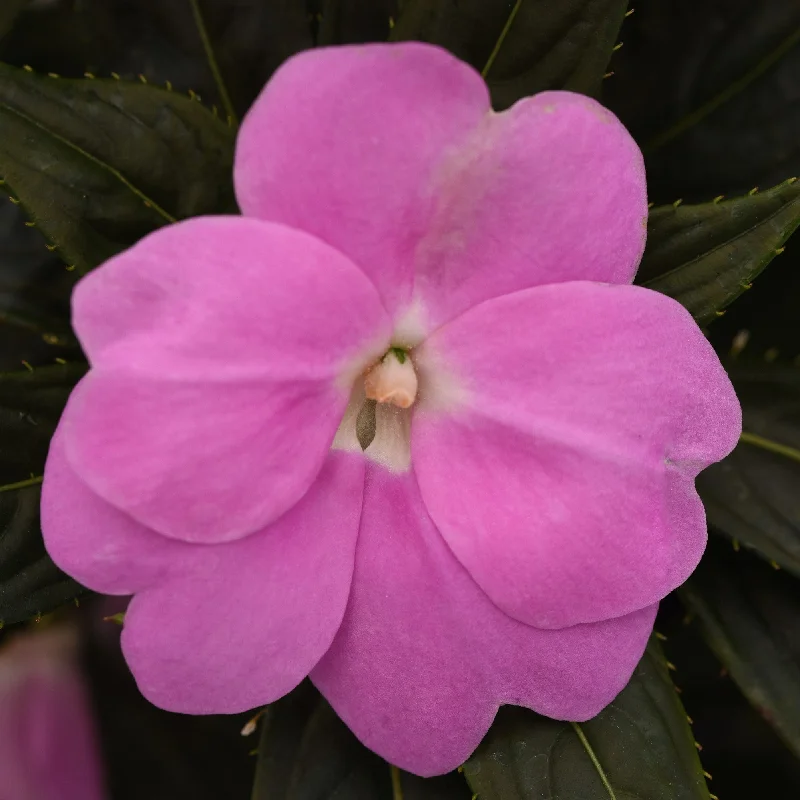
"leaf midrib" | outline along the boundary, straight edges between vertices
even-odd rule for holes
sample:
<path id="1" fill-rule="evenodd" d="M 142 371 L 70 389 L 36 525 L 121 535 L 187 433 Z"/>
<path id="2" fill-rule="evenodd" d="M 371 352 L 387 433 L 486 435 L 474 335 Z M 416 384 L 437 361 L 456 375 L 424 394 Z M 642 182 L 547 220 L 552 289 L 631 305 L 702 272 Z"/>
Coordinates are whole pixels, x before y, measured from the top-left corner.
<path id="1" fill-rule="evenodd" d="M 598 774 L 600 779 L 608 793 L 610 800 L 617 800 L 617 796 L 596 755 L 580 725 L 575 722 L 570 722 L 572 727 L 590 759 Z"/>
<path id="2" fill-rule="evenodd" d="M 690 267 L 707 257 L 748 235 L 769 222 L 775 217 L 785 211 L 800 200 L 800 194 L 790 200 L 786 201 L 776 210 L 756 223 L 716 246 L 664 273 L 645 282 L 642 286 L 647 287 L 665 278 Z M 795 229 L 800 223 L 800 213 L 794 224 Z M 793 231 L 792 229 L 785 235 L 784 240 L 790 236 Z M 774 252 L 766 254 L 774 257 Z"/>
<path id="3" fill-rule="evenodd" d="M 789 445 L 785 445 L 772 439 L 745 431 L 740 434 L 740 442 L 752 445 L 768 451 L 785 457 L 800 463 L 800 450 Z"/>

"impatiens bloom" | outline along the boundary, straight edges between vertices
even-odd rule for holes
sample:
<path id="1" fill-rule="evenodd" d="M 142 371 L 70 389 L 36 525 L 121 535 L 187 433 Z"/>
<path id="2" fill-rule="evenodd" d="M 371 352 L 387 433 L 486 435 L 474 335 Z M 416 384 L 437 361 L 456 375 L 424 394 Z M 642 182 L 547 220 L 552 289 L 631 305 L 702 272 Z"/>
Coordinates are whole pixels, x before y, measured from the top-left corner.
<path id="1" fill-rule="evenodd" d="M 89 700 L 78 666 L 77 638 L 72 628 L 56 627 L 47 630 L 17 634 L 0 648 L 0 799 L 5 800 L 101 800 L 104 796 L 101 765 Z"/>
<path id="2" fill-rule="evenodd" d="M 598 713 L 624 687 L 644 649 L 660 599 L 688 577 L 705 549 L 705 520 L 693 478 L 732 449 L 740 431 L 740 409 L 724 370 L 688 312 L 666 296 L 630 285 L 643 250 L 647 207 L 642 154 L 616 118 L 590 98 L 548 91 L 495 115 L 481 76 L 440 49 L 416 43 L 314 50 L 293 58 L 273 77 L 241 127 L 234 176 L 243 217 L 200 217 L 159 230 L 83 279 L 73 295 L 74 324 L 92 368 L 73 393 L 52 445 L 44 483 L 43 523 L 47 546 L 57 563 L 87 586 L 106 593 L 132 594 L 121 643 L 142 692 L 159 707 L 190 713 L 237 712 L 276 700 L 308 676 L 365 744 L 404 769 L 428 776 L 455 768 L 477 746 L 501 703 L 521 704 L 551 717 L 582 721 Z"/>

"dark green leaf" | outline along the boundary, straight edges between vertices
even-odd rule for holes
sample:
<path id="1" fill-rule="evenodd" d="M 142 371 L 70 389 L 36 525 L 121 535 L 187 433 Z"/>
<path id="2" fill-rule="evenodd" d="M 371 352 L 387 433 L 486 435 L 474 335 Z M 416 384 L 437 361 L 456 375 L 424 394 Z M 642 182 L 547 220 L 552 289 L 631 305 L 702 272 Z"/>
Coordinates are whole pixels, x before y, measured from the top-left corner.
<path id="1" fill-rule="evenodd" d="M 314 47 L 313 31 L 315 14 L 322 0 L 270 0 L 266 2 L 231 2 L 227 0 L 200 0 L 200 6 L 224 83 L 239 114 L 244 114 L 277 67 L 293 54 Z M 215 92 L 189 2 L 164 2 L 160 0 L 137 0 L 134 13 L 138 21 L 147 26 L 149 36 L 139 46 L 158 50 L 157 62 L 165 77 L 178 80 L 178 68 L 184 75 L 191 74 L 188 85 L 196 89 L 203 87 L 203 98 L 222 104 Z M 351 0 L 360 4 L 370 20 L 374 19 L 375 10 L 384 0 L 369 4 L 364 0 Z M 348 24 L 353 23 L 360 28 L 361 21 L 347 19 Z M 164 35 L 168 41 L 159 40 Z"/>
<path id="2" fill-rule="evenodd" d="M 25 218 L 19 207 L 4 201 L 0 194 L 0 372 L 20 368 L 23 359 L 31 363 L 52 363 L 55 357 L 72 358 L 80 357 L 77 343 L 70 328 L 68 304 L 76 273 L 66 271 L 59 258 L 46 250 L 40 234 L 24 225 Z"/>
<path id="3" fill-rule="evenodd" d="M 485 73 L 495 107 L 505 109 L 522 97 L 550 89 L 566 89 L 597 96 L 627 7 L 627 0 L 503 0 L 407 0 L 391 37 L 396 40 L 421 40 L 441 45 Z"/>
<path id="4" fill-rule="evenodd" d="M 82 602 L 81 661 L 91 699 L 106 781 L 105 800 L 243 800 L 248 797 L 252 786 L 256 760 L 248 753 L 255 744 L 251 738 L 243 738 L 240 732 L 252 714 L 194 716 L 165 711 L 149 703 L 139 691 L 122 654 L 119 642 L 121 628 L 102 617 L 126 605 L 125 598 L 95 597 Z M 76 796 L 73 800 L 90 800 Z"/>
<path id="5" fill-rule="evenodd" d="M 793 178 L 767 191 L 731 200 L 694 205 L 662 206 L 651 210 L 648 223 L 648 243 L 637 277 L 637 282 L 674 298 L 683 304 L 701 324 L 710 322 L 739 295 L 749 287 L 752 281 L 769 263 L 800 223 L 800 184 Z"/>
<path id="6" fill-rule="evenodd" d="M 682 599 L 697 616 L 707 641 L 748 699 L 776 729 L 790 748 L 800 757 L 800 629 L 797 622 L 800 617 L 800 585 L 790 576 L 780 573 L 746 553 L 736 553 L 728 546 L 718 543 L 710 548 L 695 574 L 680 591 Z"/>
<path id="7" fill-rule="evenodd" d="M 24 297 L 14 298 L 14 307 L 8 308 L 0 308 L 0 324 L 12 326 L 30 333 L 40 335 L 47 343 L 57 347 L 76 348 L 76 341 L 72 333 L 62 320 L 50 315 L 38 308 Z"/>
<path id="8" fill-rule="evenodd" d="M 705 506 L 709 522 L 712 526 L 757 551 L 765 557 L 800 575 L 800 369 L 768 363 L 737 366 L 734 361 L 729 370 L 743 408 L 743 440 L 725 460 L 709 467 L 698 476 L 697 485 Z"/>
<path id="9" fill-rule="evenodd" d="M 74 385 L 86 370 L 86 364 L 66 364 L 37 368 L 32 371 L 0 374 L 0 486 L 31 478 L 31 474 L 41 475 L 50 440 L 67 399 Z"/>
<path id="10" fill-rule="evenodd" d="M 502 708 L 492 729 L 464 768 L 468 780 L 481 800 L 680 800 L 708 800 L 709 795 L 685 713 L 672 685 L 658 641 L 652 639 L 627 688 L 597 717 L 579 725 L 547 719 L 524 709 L 512 707 Z"/>
<path id="11" fill-rule="evenodd" d="M 60 571 L 45 552 L 40 532 L 39 515 L 40 486 L 30 486 L 10 492 L 0 492 L 0 623 L 7 624 L 22 621 L 50 611 L 79 595 L 83 589 Z"/>
<path id="12" fill-rule="evenodd" d="M 308 684 L 304 684 L 288 696 L 268 707 L 263 719 L 253 796 L 253 800 L 384 800 L 391 796 L 389 766 L 360 743 L 317 692 Z"/>
<path id="13" fill-rule="evenodd" d="M 0 621 L 7 623 L 17 622 L 48 611 L 77 595 L 81 588 L 57 569 L 44 550 L 39 523 L 40 480 L 49 442 L 69 393 L 87 367 L 80 364 L 67 364 L 17 373 L 0 374 Z M 9 488 L 21 483 L 21 488 Z"/>
<path id="14" fill-rule="evenodd" d="M 201 214 L 235 210 L 231 182 L 234 132 L 194 100 L 163 89 L 111 80 L 62 80 L 0 65 L 0 176 L 67 263 L 83 273 L 169 221 Z"/>
<path id="15" fill-rule="evenodd" d="M 631 2 L 635 11 L 623 29 L 624 48 L 613 58 L 614 77 L 604 83 L 604 100 L 617 113 L 640 144 L 651 145 L 669 131 L 678 133 L 682 122 L 696 122 L 663 146 L 647 153 L 648 184 L 652 197 L 659 202 L 671 202 L 680 196 L 698 203 L 721 192 L 740 194 L 756 185 L 771 186 L 796 173 L 800 149 L 794 91 L 800 62 L 800 48 L 796 43 L 789 53 L 783 47 L 800 26 L 800 3 L 783 0 L 727 0 L 704 2 L 693 0 L 668 0 L 660 2 Z M 705 109 L 713 111 L 698 121 L 695 112 Z"/>
<path id="16" fill-rule="evenodd" d="M 309 683 L 304 683 L 288 696 L 268 707 L 264 712 L 252 800 L 388 800 L 392 795 L 392 768 L 378 756 L 363 746 L 336 715 L 328 704 Z M 472 793 L 461 775 L 456 773 L 426 780 L 396 769 L 394 778 L 399 781 L 404 800 L 471 800 Z"/>
<path id="17" fill-rule="evenodd" d="M 463 775 L 457 772 L 453 772 L 443 776 L 424 779 L 412 774 L 400 772 L 400 783 L 402 790 L 402 800 L 474 800 L 474 795 L 465 780 Z"/>

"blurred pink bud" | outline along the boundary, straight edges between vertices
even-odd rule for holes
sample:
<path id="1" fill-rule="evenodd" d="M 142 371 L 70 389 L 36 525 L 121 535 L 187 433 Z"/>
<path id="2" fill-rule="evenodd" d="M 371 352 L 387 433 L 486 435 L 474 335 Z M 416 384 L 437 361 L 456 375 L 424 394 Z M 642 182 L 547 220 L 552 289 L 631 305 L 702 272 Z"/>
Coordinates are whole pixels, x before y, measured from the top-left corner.
<path id="1" fill-rule="evenodd" d="M 0 800 L 101 800 L 105 797 L 100 759 L 88 695 L 79 668 L 75 630 L 67 627 L 54 628 L 17 634 L 0 648 Z"/>

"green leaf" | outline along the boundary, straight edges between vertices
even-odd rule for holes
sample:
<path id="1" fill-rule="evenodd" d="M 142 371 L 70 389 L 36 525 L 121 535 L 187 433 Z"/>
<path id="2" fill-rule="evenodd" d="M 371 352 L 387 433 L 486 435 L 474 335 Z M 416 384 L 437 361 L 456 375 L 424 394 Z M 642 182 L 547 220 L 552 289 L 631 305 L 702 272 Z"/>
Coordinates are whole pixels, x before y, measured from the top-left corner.
<path id="1" fill-rule="evenodd" d="M 39 524 L 40 482 L 49 442 L 69 393 L 86 368 L 84 364 L 66 364 L 17 373 L 0 374 L 0 621 L 7 623 L 17 622 L 47 612 L 78 595 L 82 589 L 57 569 L 45 552 Z"/>
<path id="2" fill-rule="evenodd" d="M 389 766 L 360 743 L 310 684 L 303 684 L 291 694 L 268 707 L 264 713 L 252 799 L 257 800 L 384 800 L 391 796 Z"/>
<path id="3" fill-rule="evenodd" d="M 57 365 L 12 373 L 0 373 L 0 486 L 31 478 L 31 474 L 41 475 L 50 440 L 67 399 L 73 387 L 86 370 L 86 364 Z"/>
<path id="4" fill-rule="evenodd" d="M 399 777 L 402 794 L 402 800 L 475 800 L 474 795 L 465 780 L 463 775 L 457 772 L 453 772 L 439 777 L 425 779 L 405 772 L 400 772 Z"/>
<path id="5" fill-rule="evenodd" d="M 392 40 L 421 40 L 443 46 L 485 73 L 495 108 L 507 108 L 521 98 L 547 89 L 566 89 L 596 96 L 614 47 L 627 6 L 627 0 L 517 0 L 438 0 L 407 0 L 393 32 Z"/>
<path id="6" fill-rule="evenodd" d="M 800 616 L 800 586 L 791 576 L 778 572 L 746 553 L 736 553 L 729 547 L 719 543 L 710 548 L 695 574 L 680 591 L 681 598 L 698 619 L 707 642 L 727 669 L 730 675 L 755 708 L 769 721 L 796 755 L 800 758 L 800 639 L 797 634 L 797 621 Z"/>
<path id="7" fill-rule="evenodd" d="M 267 707 L 264 712 L 252 800 L 389 800 L 393 795 L 392 785 L 396 785 L 404 800 L 471 800 L 473 794 L 460 774 L 454 773 L 431 779 L 423 779 L 393 768 L 361 744 L 314 688 L 307 681 L 286 697 Z"/>
<path id="8" fill-rule="evenodd" d="M 10 492 L 0 492 L 0 623 L 5 624 L 20 622 L 50 611 L 78 596 L 83 590 L 78 584 L 60 571 L 45 552 L 41 537 L 39 519 L 40 487 L 36 485 Z"/>
<path id="9" fill-rule="evenodd" d="M 800 369 L 767 363 L 737 365 L 734 361 L 728 369 L 742 405 L 744 434 L 741 442 L 726 459 L 707 468 L 697 477 L 697 487 L 703 500 L 710 525 L 760 553 L 766 559 L 772 561 L 800 576 Z"/>
<path id="10" fill-rule="evenodd" d="M 49 344 L 55 346 L 77 348 L 77 342 L 71 330 L 65 321 L 53 315 L 48 314 L 29 302 L 23 297 L 13 298 L 14 304 L 9 308 L 0 308 L 0 324 L 12 326 L 33 334 L 38 334 Z M 2 297 L 2 291 L 0 291 L 0 300 Z"/>
<path id="11" fill-rule="evenodd" d="M 68 80 L 33 74 L 0 63 L 0 176 L 48 240 L 55 244 L 66 263 L 83 274 L 153 230 L 175 219 L 235 210 L 232 186 L 233 131 L 197 102 L 165 89 L 113 80 Z"/>
<path id="12" fill-rule="evenodd" d="M 777 64 L 800 43 L 800 27 L 796 27 L 786 36 L 786 28 L 797 20 L 796 9 L 787 8 L 788 15 L 767 11 L 762 20 L 751 14 L 737 20 L 731 19 L 722 32 L 719 25 L 712 24 L 713 35 L 722 36 L 728 46 L 725 58 L 703 70 L 700 75 L 689 66 L 690 75 L 694 71 L 691 82 L 705 88 L 719 80 L 720 73 L 728 73 L 722 87 L 712 94 L 660 134 L 643 145 L 644 152 L 649 154 L 681 135 L 733 100 L 766 74 L 774 70 Z M 678 91 L 685 108 L 691 107 L 694 85 L 687 86 L 681 75 L 676 75 L 674 82 L 680 86 Z M 709 52 L 718 46 L 716 42 L 708 41 Z M 752 121 L 749 121 L 745 135 L 752 134 Z M 781 38 L 776 42 L 773 38 L 777 31 Z M 742 64 L 742 57 L 745 53 L 750 57 Z M 761 86 L 761 98 L 765 91 Z M 730 73 L 732 67 L 737 72 Z M 741 32 L 735 31 L 738 25 Z"/>
<path id="13" fill-rule="evenodd" d="M 0 372 L 21 368 L 23 359 L 33 363 L 51 363 L 58 357 L 73 360 L 81 357 L 77 341 L 71 329 L 69 318 L 69 300 L 78 273 L 67 271 L 57 255 L 48 251 L 40 233 L 34 228 L 26 226 L 27 217 L 19 206 L 7 201 L 0 186 Z"/>
<path id="14" fill-rule="evenodd" d="M 502 707 L 490 732 L 464 767 L 467 779 L 481 800 L 663 800 L 708 800 L 709 795 L 685 712 L 675 692 L 658 642 L 653 637 L 628 686 L 612 704 L 591 721 L 579 724 L 551 720 L 520 708 Z"/>
<path id="15" fill-rule="evenodd" d="M 228 0 L 199 0 L 200 7 L 221 73 L 236 110 L 240 115 L 246 112 L 275 70 L 287 59 L 299 52 L 314 47 L 313 31 L 321 0 L 271 0 L 267 2 L 232 3 Z M 195 81 L 202 81 L 202 69 L 198 70 L 197 60 L 203 51 L 189 2 L 164 2 L 160 0 L 137 0 L 137 7 L 142 18 L 153 26 L 150 35 L 166 39 L 167 47 L 177 50 L 170 56 L 168 52 L 159 57 L 160 64 L 184 64 L 183 71 L 190 70 L 197 76 L 191 78 L 193 88 L 203 88 L 204 100 L 212 99 L 211 74 L 207 73 L 205 84 L 195 85 Z M 365 0 L 340 0 L 344 6 L 360 4 L 359 15 L 368 11 L 368 19 L 374 19 L 375 9 L 389 0 L 375 0 L 370 4 Z M 346 28 L 361 28 L 364 23 L 360 18 L 346 20 Z M 384 16 L 384 28 L 388 29 L 388 10 Z"/>
<path id="16" fill-rule="evenodd" d="M 649 216 L 647 247 L 636 279 L 637 283 L 675 298 L 690 311 L 700 324 L 711 322 L 737 297 L 748 288 L 753 280 L 781 250 L 786 241 L 800 223 L 800 184 L 793 178 L 766 191 L 730 200 L 694 205 L 662 206 L 652 209 Z"/>

